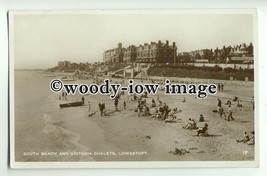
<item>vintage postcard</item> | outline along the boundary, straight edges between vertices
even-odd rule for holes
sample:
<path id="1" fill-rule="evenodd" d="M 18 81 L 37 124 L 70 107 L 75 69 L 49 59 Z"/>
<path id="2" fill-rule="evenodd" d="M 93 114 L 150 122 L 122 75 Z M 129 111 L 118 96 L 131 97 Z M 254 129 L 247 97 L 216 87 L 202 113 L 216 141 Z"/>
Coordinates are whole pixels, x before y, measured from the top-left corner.
<path id="1" fill-rule="evenodd" d="M 10 11 L 8 15 L 9 22 L 10 104 L 10 159 L 12 168 L 164 168 L 187 167 L 259 167 L 258 112 L 257 103 L 258 97 L 257 14 L 256 10 L 125 10 L 118 11 L 96 10 L 94 11 Z"/>

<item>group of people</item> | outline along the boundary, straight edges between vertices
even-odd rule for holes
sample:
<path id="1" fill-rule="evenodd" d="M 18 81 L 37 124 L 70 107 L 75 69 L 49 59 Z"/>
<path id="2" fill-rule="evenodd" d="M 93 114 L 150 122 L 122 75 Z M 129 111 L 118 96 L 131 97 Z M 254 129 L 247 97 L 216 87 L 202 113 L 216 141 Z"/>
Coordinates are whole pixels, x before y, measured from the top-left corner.
<path id="1" fill-rule="evenodd" d="M 226 104 L 228 107 L 228 112 L 227 116 L 222 106 L 222 102 L 218 97 L 217 102 L 218 100 L 217 107 L 217 111 L 220 115 L 220 117 L 224 117 L 224 119 L 230 121 L 230 120 L 234 120 L 233 115 L 232 106 L 231 108 L 232 104 L 230 100 L 229 99 L 226 103 Z"/>
<path id="2" fill-rule="evenodd" d="M 251 136 L 249 136 L 249 135 L 245 130 L 243 133 L 243 138 L 235 140 L 237 141 L 235 142 L 241 142 L 245 143 L 249 145 L 254 145 L 255 143 L 255 132 L 253 131 L 251 132 Z"/>
<path id="3" fill-rule="evenodd" d="M 223 91 L 224 87 L 224 84 L 222 83 L 218 83 L 217 87 L 218 89 L 218 91 Z"/>
<path id="4" fill-rule="evenodd" d="M 135 94 L 134 96 L 133 94 L 134 98 L 133 100 L 137 100 L 138 102 L 137 108 L 134 110 L 137 112 L 139 117 L 144 116 L 148 116 L 152 118 L 161 120 L 164 122 L 172 122 L 177 120 L 177 116 L 176 118 L 175 114 L 181 111 L 176 108 L 170 109 L 168 105 L 160 100 L 158 95 L 157 99 L 157 103 L 156 101 L 153 97 L 150 104 L 149 102 L 148 104 L 146 97 L 147 99 L 147 95 L 142 95 L 139 97 L 138 98 Z M 154 112 L 152 112 L 153 110 L 151 110 L 152 108 L 154 109 Z"/>
<path id="5" fill-rule="evenodd" d="M 196 123 L 195 119 L 191 118 L 190 117 L 188 123 L 184 126 L 183 127 L 184 129 L 188 129 L 192 130 L 197 129 L 197 133 L 196 136 L 205 135 L 207 136 L 208 135 L 207 131 L 208 129 L 208 125 L 209 124 L 205 123 L 204 127 L 198 127 L 197 125 L 197 121 Z M 201 114 L 200 113 L 199 122 L 204 122 L 205 120 L 203 115 Z"/>

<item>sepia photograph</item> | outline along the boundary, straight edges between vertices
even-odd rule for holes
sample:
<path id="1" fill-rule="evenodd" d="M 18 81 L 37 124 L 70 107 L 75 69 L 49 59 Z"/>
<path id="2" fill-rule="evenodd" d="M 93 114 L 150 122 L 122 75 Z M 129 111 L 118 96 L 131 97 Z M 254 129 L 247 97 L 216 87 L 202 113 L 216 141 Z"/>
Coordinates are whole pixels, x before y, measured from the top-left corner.
<path id="1" fill-rule="evenodd" d="M 258 134 L 258 94 L 256 90 L 258 85 L 257 70 L 257 10 L 112 10 L 89 10 L 87 11 L 10 11 L 8 15 L 9 31 L 10 151 L 11 168 L 141 168 L 196 167 L 259 167 Z"/>

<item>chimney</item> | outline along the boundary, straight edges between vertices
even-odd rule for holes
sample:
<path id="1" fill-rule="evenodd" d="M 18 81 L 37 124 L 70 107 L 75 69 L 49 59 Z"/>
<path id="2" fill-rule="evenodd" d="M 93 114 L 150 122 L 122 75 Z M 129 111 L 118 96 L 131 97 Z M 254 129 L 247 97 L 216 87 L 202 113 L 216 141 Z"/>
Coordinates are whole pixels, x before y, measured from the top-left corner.
<path id="1" fill-rule="evenodd" d="M 167 39 L 166 42 L 167 48 L 169 45 L 169 41 Z"/>
<path id="2" fill-rule="evenodd" d="M 173 42 L 173 48 L 175 48 L 175 42 Z"/>

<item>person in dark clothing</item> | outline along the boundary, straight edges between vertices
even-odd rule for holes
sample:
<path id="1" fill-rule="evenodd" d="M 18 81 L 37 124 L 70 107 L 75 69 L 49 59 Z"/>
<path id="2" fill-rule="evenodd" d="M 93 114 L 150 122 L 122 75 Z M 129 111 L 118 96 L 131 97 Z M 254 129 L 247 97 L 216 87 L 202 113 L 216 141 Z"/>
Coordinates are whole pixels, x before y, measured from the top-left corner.
<path id="1" fill-rule="evenodd" d="M 199 121 L 200 122 L 204 122 L 204 118 L 202 114 L 200 114 Z"/>
<path id="2" fill-rule="evenodd" d="M 254 108 L 255 105 L 254 98 L 254 95 L 251 100 L 251 102 L 253 110 L 254 110 L 255 106 Z"/>
<path id="3" fill-rule="evenodd" d="M 203 128 L 199 128 L 197 131 L 197 136 L 199 136 L 201 134 L 208 134 L 206 133 L 208 129 L 208 125 L 207 122 Z"/>
<path id="4" fill-rule="evenodd" d="M 118 110 L 118 98 L 116 97 L 114 101 L 115 109 L 117 112 Z"/>
<path id="5" fill-rule="evenodd" d="M 236 95 L 233 100 L 235 103 L 238 99 L 238 97 Z"/>
<path id="6" fill-rule="evenodd" d="M 222 90 L 221 89 L 221 84 L 219 82 L 218 84 L 217 88 L 218 86 L 218 91 Z"/>
<path id="7" fill-rule="evenodd" d="M 126 102 L 124 100 L 124 111 L 126 108 Z"/>
<path id="8" fill-rule="evenodd" d="M 99 104 L 98 104 L 101 115 L 102 117 L 103 114 L 102 105 L 99 101 Z"/>
<path id="9" fill-rule="evenodd" d="M 81 99 L 84 105 L 84 101 L 85 99 L 83 95 Z"/>
<path id="10" fill-rule="evenodd" d="M 232 103 L 230 99 L 228 101 L 227 99 L 226 105 L 231 105 Z"/>
<path id="11" fill-rule="evenodd" d="M 218 105 L 216 106 L 221 107 L 222 107 L 221 104 L 221 100 L 220 99 L 216 99 L 218 100 Z"/>

